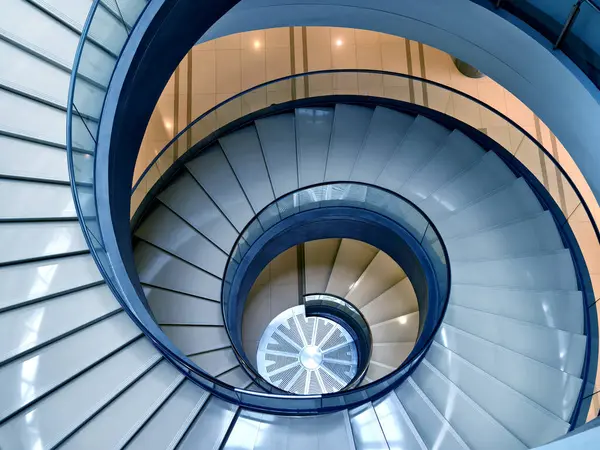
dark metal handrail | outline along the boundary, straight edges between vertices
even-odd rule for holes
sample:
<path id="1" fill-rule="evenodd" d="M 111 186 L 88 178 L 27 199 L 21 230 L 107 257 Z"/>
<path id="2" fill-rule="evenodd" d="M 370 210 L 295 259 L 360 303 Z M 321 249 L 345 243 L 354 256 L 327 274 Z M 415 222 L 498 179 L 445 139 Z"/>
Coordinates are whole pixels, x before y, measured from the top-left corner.
<path id="1" fill-rule="evenodd" d="M 249 221 L 239 234 L 228 257 L 226 265 L 226 273 L 223 279 L 228 280 L 227 272 L 230 268 L 235 255 L 235 249 L 239 247 L 242 241 L 246 242 L 246 234 L 259 219 L 264 212 L 272 208 L 277 208 L 279 202 L 300 192 L 328 185 L 352 185 L 375 189 L 405 203 L 426 220 L 427 226 L 423 233 L 424 237 L 430 229 L 440 244 L 444 261 L 446 262 L 446 290 L 441 301 L 442 307 L 439 318 L 430 332 L 427 338 L 422 344 L 419 352 L 410 354 L 398 369 L 370 384 L 355 388 L 351 391 L 341 391 L 336 393 L 317 395 L 312 396 L 332 399 L 338 397 L 343 397 L 351 392 L 353 398 L 362 392 L 366 393 L 370 390 L 375 390 L 380 385 L 384 385 L 403 372 L 408 374 L 414 370 L 416 363 L 422 359 L 431 345 L 444 317 L 450 295 L 451 275 L 451 269 L 449 265 L 449 255 L 445 244 L 438 229 L 428 218 L 422 209 L 410 200 L 388 189 L 379 186 L 375 186 L 362 182 L 348 181 L 346 182 L 325 182 L 303 187 L 283 195 L 267 205 L 257 213 L 253 219 Z M 233 343 L 233 333 L 228 325 L 226 309 L 226 296 L 224 292 L 227 281 L 224 281 L 221 296 L 221 306 L 224 319 L 225 329 L 229 339 Z M 264 380 L 251 365 L 246 363 L 244 357 L 238 350 L 236 345 L 231 346 L 237 358 L 250 373 L 254 373 L 259 380 Z M 282 391 L 277 388 L 269 389 L 262 385 L 272 386 L 266 381 L 259 385 L 270 393 L 261 395 L 273 395 L 271 392 Z M 389 385 L 385 392 L 389 391 L 402 381 L 401 379 L 397 384 Z M 284 396 L 291 399 L 299 397 L 292 394 L 288 394 Z M 329 407 L 319 412 L 329 412 L 333 409 Z M 344 402 L 336 402 L 337 407 Z M 368 393 L 364 400 L 370 398 Z M 197 366 L 192 367 L 198 372 Z M 282 396 L 275 395 L 278 399 Z M 378 390 L 377 394 L 382 395 Z"/>
<path id="2" fill-rule="evenodd" d="M 500 117 L 524 135 L 535 144 L 562 174 L 576 194 L 585 211 L 593 227 L 596 238 L 600 243 L 600 230 L 594 219 L 590 209 L 576 185 L 572 179 L 554 156 L 526 130 L 504 114 L 489 105 L 474 97 L 459 90 L 441 83 L 410 74 L 403 74 L 387 71 L 367 69 L 329 69 L 289 75 L 265 82 L 241 92 L 216 105 L 200 115 L 168 142 L 162 150 L 156 155 L 137 180 L 132 189 L 133 194 L 147 173 L 157 162 L 174 144 L 180 138 L 201 120 L 232 101 L 264 87 L 287 80 L 291 80 L 323 74 L 348 73 L 387 75 L 420 82 L 438 87 L 466 98 L 489 110 L 493 114 Z"/>
<path id="3" fill-rule="evenodd" d="M 292 401 L 293 403 L 280 408 L 274 403 L 264 406 L 262 409 L 271 411 L 286 412 L 304 410 L 294 405 L 297 397 L 255 393 L 239 389 L 235 389 L 215 379 L 184 359 L 170 343 L 166 344 L 156 337 L 128 306 L 128 302 L 114 282 L 98 251 L 103 247 L 93 237 L 84 216 L 79 198 L 77 177 L 73 159 L 74 150 L 72 137 L 75 102 L 75 85 L 84 47 L 96 11 L 101 1 L 94 0 L 82 31 L 81 38 L 76 52 L 69 90 L 69 99 L 67 107 L 67 148 L 71 187 L 75 198 L 75 206 L 89 249 L 110 289 L 134 322 L 160 351 L 167 357 L 184 373 L 204 388 L 228 400 L 250 408 L 261 409 L 259 403 L 244 401 L 246 399 L 267 397 L 284 401 Z M 600 242 L 600 234 L 589 209 L 581 194 L 569 176 L 552 155 L 524 130 L 504 115 L 475 98 L 442 84 L 411 75 L 401 75 L 390 72 L 371 70 L 350 70 L 337 70 L 319 71 L 285 77 L 268 82 L 234 96 L 230 101 L 258 88 L 280 81 L 326 73 L 342 73 L 347 72 L 389 75 L 418 81 L 445 89 L 469 99 L 484 107 L 505 120 L 534 142 L 539 148 L 553 163 L 572 187 L 590 220 L 597 238 Z M 170 146 L 190 128 L 209 113 L 217 109 L 229 101 L 221 103 L 195 120 L 177 135 L 161 152 L 144 171 L 144 176 Z M 326 400 L 337 395 L 330 394 L 315 398 L 321 401 L 321 407 L 312 408 L 310 412 L 322 412 L 345 407 Z M 422 358 L 424 354 L 419 354 L 409 363 L 414 365 Z M 368 387 L 355 389 L 352 393 L 362 390 L 368 397 Z M 384 378 L 373 384 L 383 384 L 388 378 Z M 96 136 L 90 134 L 96 141 Z M 139 179 L 134 188 L 139 185 Z"/>
<path id="4" fill-rule="evenodd" d="M 366 335 L 365 340 L 367 341 L 368 349 L 367 355 L 359 355 L 359 364 L 362 360 L 366 361 L 362 369 L 353 378 L 345 389 L 346 390 L 353 388 L 359 384 L 364 378 L 369 368 L 369 364 L 371 360 L 372 352 L 372 345 L 373 341 L 371 329 L 366 319 L 361 311 L 346 299 L 342 297 L 328 293 L 310 293 L 303 296 L 304 304 L 306 311 L 308 317 L 309 313 L 308 309 L 311 308 L 310 303 L 315 303 L 322 302 L 327 306 L 334 303 L 343 305 L 345 309 L 350 311 L 359 318 L 359 321 L 355 320 L 360 327 Z M 348 320 L 342 317 L 340 317 L 346 324 Z M 316 304 L 313 308 L 319 308 Z M 349 324 L 347 325 L 353 329 L 354 328 Z M 359 350 L 359 344 L 356 349 Z"/>

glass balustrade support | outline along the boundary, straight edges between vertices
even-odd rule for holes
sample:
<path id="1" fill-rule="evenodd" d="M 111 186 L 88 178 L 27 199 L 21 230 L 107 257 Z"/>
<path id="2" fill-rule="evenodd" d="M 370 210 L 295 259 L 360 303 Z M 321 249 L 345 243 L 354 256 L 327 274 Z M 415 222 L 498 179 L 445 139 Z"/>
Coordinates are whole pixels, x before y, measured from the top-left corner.
<path id="1" fill-rule="evenodd" d="M 569 33 L 572 27 L 575 20 L 579 14 L 581 5 L 586 0 L 578 0 L 573 6 L 554 45 L 554 49 L 558 49 L 560 46 L 567 33 Z"/>

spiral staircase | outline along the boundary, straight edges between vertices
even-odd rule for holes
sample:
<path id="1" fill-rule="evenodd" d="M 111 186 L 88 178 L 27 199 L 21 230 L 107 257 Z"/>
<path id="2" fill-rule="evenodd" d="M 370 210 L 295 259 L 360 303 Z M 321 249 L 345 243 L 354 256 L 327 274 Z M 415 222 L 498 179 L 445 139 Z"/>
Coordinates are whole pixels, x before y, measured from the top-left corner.
<path id="1" fill-rule="evenodd" d="M 147 2 L 69 2 L 62 0 L 7 0 L 0 15 L 0 57 L 11 64 L 0 65 L 0 269 L 0 449 L 94 448 L 187 449 L 329 448 L 474 449 L 520 449 L 540 446 L 568 432 L 580 397 L 586 353 L 583 300 L 574 249 L 567 246 L 553 212 L 547 209 L 530 184 L 500 157 L 459 130 L 426 117 L 376 105 L 360 106 L 339 102 L 329 106 L 304 106 L 254 119 L 204 147 L 165 183 L 135 230 L 135 262 L 150 312 L 167 337 L 200 369 L 226 385 L 262 391 L 233 350 L 223 317 L 222 292 L 231 252 L 247 224 L 268 205 L 297 190 L 324 183 L 346 182 L 378 187 L 408 200 L 427 215 L 438 231 L 449 258 L 452 284 L 446 312 L 427 352 L 402 383 L 372 401 L 320 415 L 280 414 L 233 403 L 184 374 L 133 321 L 135 315 L 118 302 L 98 269 L 81 229 L 72 195 L 65 140 L 71 63 L 83 34 L 87 57 L 78 68 L 76 93 L 82 100 L 70 127 L 72 157 L 79 168 L 95 164 L 95 134 L 104 100 L 122 46 Z M 367 389 L 399 368 L 410 351 L 399 344 L 415 344 L 418 316 L 409 287 L 398 271 L 386 271 L 384 252 L 343 239 L 339 245 L 307 252 L 304 268 L 308 285 L 344 298 L 362 310 L 374 338 L 373 363 L 363 382 Z M 79 206 L 86 212 L 95 202 L 92 177 L 77 180 Z M 98 21 L 92 26 L 85 19 L 92 4 Z"/>

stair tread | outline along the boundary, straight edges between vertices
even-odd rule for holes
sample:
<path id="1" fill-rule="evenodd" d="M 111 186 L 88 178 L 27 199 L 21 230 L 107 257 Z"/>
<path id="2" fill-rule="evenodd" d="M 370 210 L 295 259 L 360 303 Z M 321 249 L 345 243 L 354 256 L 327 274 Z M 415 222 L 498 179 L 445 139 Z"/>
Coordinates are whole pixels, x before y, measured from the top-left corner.
<path id="1" fill-rule="evenodd" d="M 563 420 L 568 421 L 577 400 L 582 381 L 581 379 L 522 354 L 496 344 L 447 324 L 443 324 L 434 341 L 455 353 L 508 386 L 537 403 Z"/>
<path id="2" fill-rule="evenodd" d="M 488 412 L 466 394 L 455 384 L 425 359 L 411 376 L 440 413 L 471 448 L 488 448 L 519 449 L 526 450 L 526 446 L 500 423 L 493 418 Z"/>
<path id="3" fill-rule="evenodd" d="M 554 439 L 568 431 L 569 424 L 535 402 L 449 350 L 439 344 L 434 342 L 426 357 L 429 362 L 475 402 L 478 404 L 500 423 L 529 447 L 534 447 Z"/>
<path id="4" fill-rule="evenodd" d="M 580 375 L 585 353 L 586 337 L 582 335 L 537 325 L 506 317 L 454 305 L 448 305 L 444 322 L 462 330 L 519 353 L 576 376 Z"/>

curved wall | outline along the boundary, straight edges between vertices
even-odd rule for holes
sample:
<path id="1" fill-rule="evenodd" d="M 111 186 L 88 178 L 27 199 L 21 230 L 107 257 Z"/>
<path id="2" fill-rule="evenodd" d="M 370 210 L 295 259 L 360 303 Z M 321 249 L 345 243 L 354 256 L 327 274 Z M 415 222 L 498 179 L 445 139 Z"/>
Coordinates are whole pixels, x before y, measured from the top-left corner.
<path id="1" fill-rule="evenodd" d="M 600 168 L 600 153 L 596 149 L 600 136 L 600 92 L 562 52 L 552 51 L 551 44 L 526 25 L 500 10 L 490 10 L 470 0 L 424 0 L 414 1 L 378 0 L 242 0 L 215 24 L 203 37 L 203 41 L 242 31 L 287 26 L 334 26 L 365 29 L 397 35 L 422 42 L 445 51 L 477 67 L 512 92 L 541 118 L 566 147 L 580 168 L 596 196 L 600 198 L 600 179 L 594 176 Z M 484 0 L 478 0 L 483 5 L 491 4 Z"/>

